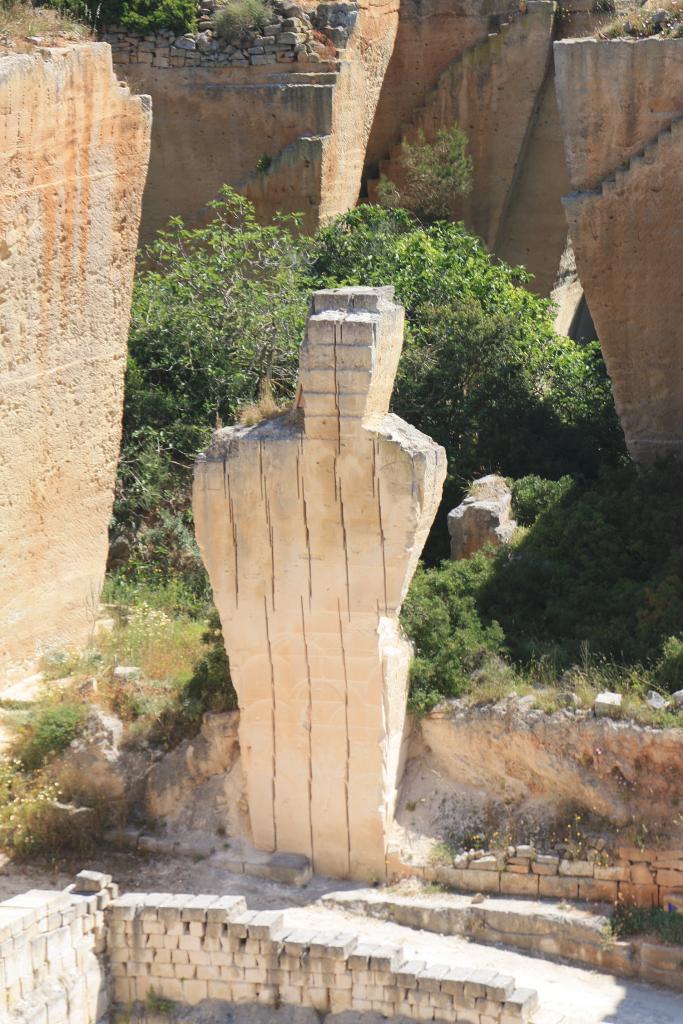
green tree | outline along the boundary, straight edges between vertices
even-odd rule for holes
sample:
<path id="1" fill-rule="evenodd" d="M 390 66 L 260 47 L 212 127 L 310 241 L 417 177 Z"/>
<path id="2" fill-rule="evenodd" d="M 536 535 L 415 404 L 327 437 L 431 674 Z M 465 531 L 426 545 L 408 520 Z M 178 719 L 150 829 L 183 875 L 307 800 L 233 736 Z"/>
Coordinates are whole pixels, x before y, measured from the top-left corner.
<path id="1" fill-rule="evenodd" d="M 115 531 L 146 535 L 149 543 L 145 561 L 156 551 L 156 562 L 185 572 L 191 562 L 199 573 L 189 517 L 190 468 L 197 452 L 208 439 L 212 428 L 236 420 L 241 408 L 265 391 L 279 400 L 292 396 L 297 370 L 297 358 L 307 305 L 307 241 L 294 236 L 296 218 L 283 218 L 266 227 L 259 226 L 250 203 L 226 187 L 219 200 L 211 204 L 213 216 L 206 226 L 190 230 L 176 217 L 146 253 L 146 266 L 136 281 L 132 309 L 125 400 L 123 441 L 115 513 Z"/>
<path id="2" fill-rule="evenodd" d="M 399 181 L 395 182 L 382 174 L 378 186 L 378 197 L 381 204 L 387 207 L 408 209 L 425 222 L 457 217 L 460 197 L 470 193 L 473 182 L 472 159 L 467 152 L 468 138 L 455 123 L 451 128 L 438 130 L 434 142 L 426 142 L 423 130 L 419 129 L 417 142 L 413 144 L 406 141 L 402 142 L 399 160 L 400 170 Z"/>

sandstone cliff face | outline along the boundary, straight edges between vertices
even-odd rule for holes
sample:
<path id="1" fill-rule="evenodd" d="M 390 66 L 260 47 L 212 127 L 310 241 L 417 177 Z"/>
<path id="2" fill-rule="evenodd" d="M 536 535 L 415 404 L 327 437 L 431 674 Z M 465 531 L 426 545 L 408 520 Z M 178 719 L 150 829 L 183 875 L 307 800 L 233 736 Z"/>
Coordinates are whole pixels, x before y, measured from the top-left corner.
<path id="1" fill-rule="evenodd" d="M 433 141 L 439 130 L 457 123 L 466 134 L 473 167 L 472 192 L 461 200 L 461 214 L 468 227 L 481 237 L 491 250 L 497 251 L 502 221 L 509 204 L 528 134 L 545 81 L 551 53 L 554 5 L 544 0 L 530 0 L 525 11 L 469 49 L 442 72 L 433 90 L 403 132 L 403 140 L 412 141 L 422 132 L 426 140 Z M 380 171 L 401 186 L 400 146 L 396 146 L 390 159 L 380 162 Z"/>
<path id="2" fill-rule="evenodd" d="M 393 288 L 316 292 L 301 356 L 299 412 L 270 419 L 254 427 L 221 430 L 195 468 L 194 507 L 197 538 L 210 576 L 240 704 L 240 744 L 254 844 L 261 849 L 305 853 L 318 871 L 336 876 L 384 877 L 386 845 L 401 767 L 410 647 L 401 637 L 397 616 L 439 502 L 446 467 L 444 449 L 387 411 L 402 342 L 403 310 L 392 302 Z"/>
<path id="3" fill-rule="evenodd" d="M 128 319 L 141 196 L 147 163 L 151 114 L 147 103 L 116 83 L 108 45 L 88 44 L 0 58 L 0 554 L 0 664 L 34 657 L 42 648 L 83 642 L 91 625 L 104 572 L 120 432 Z"/>
<path id="4" fill-rule="evenodd" d="M 678 275 L 670 271 L 683 259 L 683 236 L 680 230 L 680 212 L 683 199 L 683 40 L 656 40 L 599 42 L 590 38 L 555 45 L 558 91 L 572 192 L 564 202 L 578 269 L 612 382 L 616 405 L 632 457 L 645 464 L 665 454 L 683 452 L 683 377 L 680 358 L 680 326 L 683 319 L 683 288 Z"/>
<path id="5" fill-rule="evenodd" d="M 258 215 L 265 220 L 277 212 L 303 212 L 305 229 L 314 230 L 321 221 L 356 204 L 359 195 L 367 142 L 398 25 L 398 0 L 361 0 L 346 44 L 334 59 L 315 64 L 276 64 L 241 67 L 160 67 L 149 64 L 126 64 L 122 71 L 134 90 L 151 93 L 155 111 L 150 172 L 143 205 L 142 240 L 149 241 L 171 216 L 179 214 L 189 223 L 198 223 L 206 214 L 206 205 L 226 182 L 244 192 L 255 203 Z M 269 167 L 259 172 L 256 167 L 265 156 Z"/>

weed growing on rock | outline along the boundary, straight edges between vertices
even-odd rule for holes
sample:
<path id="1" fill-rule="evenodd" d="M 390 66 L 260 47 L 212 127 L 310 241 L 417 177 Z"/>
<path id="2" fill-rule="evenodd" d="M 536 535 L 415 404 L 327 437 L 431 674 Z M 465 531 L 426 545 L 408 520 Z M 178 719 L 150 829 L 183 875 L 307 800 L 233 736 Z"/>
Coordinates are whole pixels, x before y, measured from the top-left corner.
<path id="1" fill-rule="evenodd" d="M 262 32 L 265 27 L 274 17 L 272 6 L 264 0 L 229 0 L 217 7 L 214 16 L 215 29 L 219 37 L 228 42 L 237 43 L 245 33 L 252 29 Z"/>
<path id="2" fill-rule="evenodd" d="M 637 935 L 654 937 L 666 943 L 677 945 L 683 945 L 683 914 L 668 912 L 661 908 L 654 908 L 644 909 L 620 902 L 616 905 L 609 924 L 612 935 L 616 938 L 625 938 Z"/>
<path id="3" fill-rule="evenodd" d="M 53 835 L 53 806 L 60 794 L 55 783 L 47 781 L 41 774 L 25 774 L 21 761 L 15 759 L 0 759 L 0 846 L 21 856 L 36 853 L 49 848 Z"/>
<path id="4" fill-rule="evenodd" d="M 15 758 L 27 769 L 32 770 L 40 768 L 53 756 L 64 751 L 78 734 L 85 720 L 86 710 L 82 704 L 68 702 L 44 707 L 22 727 L 15 743 L 13 751 Z"/>

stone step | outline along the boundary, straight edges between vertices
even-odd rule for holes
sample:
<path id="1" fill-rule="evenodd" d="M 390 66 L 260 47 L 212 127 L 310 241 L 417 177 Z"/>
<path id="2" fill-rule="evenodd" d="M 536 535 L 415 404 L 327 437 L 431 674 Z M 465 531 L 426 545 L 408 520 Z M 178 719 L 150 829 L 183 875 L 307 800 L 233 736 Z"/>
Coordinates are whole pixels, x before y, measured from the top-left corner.
<path id="1" fill-rule="evenodd" d="M 609 906 L 596 904 L 590 909 L 583 905 L 517 898 L 485 897 L 474 903 L 472 896 L 452 893 L 408 895 L 370 889 L 329 893 L 321 899 L 324 906 L 379 919 L 414 929 L 444 935 L 461 936 L 471 941 L 521 950 L 527 955 L 570 962 L 624 977 L 635 977 L 676 989 L 683 989 L 683 975 L 673 967 L 683 961 L 683 949 L 670 946 L 659 946 L 637 938 L 627 941 L 606 939 Z"/>

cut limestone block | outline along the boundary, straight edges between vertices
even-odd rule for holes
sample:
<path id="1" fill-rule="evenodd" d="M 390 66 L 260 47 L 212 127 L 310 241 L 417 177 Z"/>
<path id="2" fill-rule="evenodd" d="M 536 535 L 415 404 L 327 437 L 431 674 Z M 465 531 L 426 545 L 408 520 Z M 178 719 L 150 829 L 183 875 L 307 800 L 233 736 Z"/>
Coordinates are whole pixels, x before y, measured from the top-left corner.
<path id="1" fill-rule="evenodd" d="M 240 738 L 254 843 L 261 849 L 305 854 L 317 871 L 337 876 L 384 877 L 387 834 L 393 815 L 402 756 L 410 647 L 401 635 L 397 618 L 440 498 L 446 467 L 445 452 L 431 440 L 387 411 L 402 344 L 404 310 L 393 302 L 392 288 L 347 288 L 315 293 L 300 360 L 300 382 L 296 409 L 253 426 L 222 429 L 196 464 L 193 499 L 197 538 L 212 584 L 240 705 Z"/>

